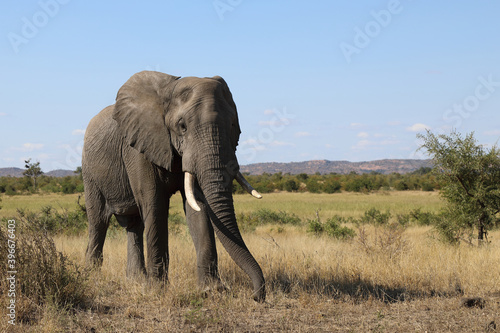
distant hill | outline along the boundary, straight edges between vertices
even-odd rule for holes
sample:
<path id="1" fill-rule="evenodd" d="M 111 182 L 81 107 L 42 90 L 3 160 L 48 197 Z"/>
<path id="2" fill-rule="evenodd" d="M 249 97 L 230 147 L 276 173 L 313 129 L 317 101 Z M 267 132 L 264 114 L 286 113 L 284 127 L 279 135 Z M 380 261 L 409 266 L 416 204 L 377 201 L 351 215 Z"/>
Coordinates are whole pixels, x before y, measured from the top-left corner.
<path id="1" fill-rule="evenodd" d="M 412 172 L 422 167 L 432 167 L 431 160 L 405 159 L 387 159 L 381 160 L 362 162 L 316 160 L 300 162 L 280 163 L 271 162 L 269 163 L 259 163 L 240 166 L 241 172 L 256 175 L 264 173 L 274 174 L 278 172 L 294 174 L 306 173 L 307 174 L 314 174 L 318 172 L 322 174 L 337 173 L 342 174 L 346 174 L 351 172 L 362 173 L 378 172 L 384 174 L 389 174 L 394 172 L 402 174 Z M 22 177 L 24 169 L 16 168 L 0 168 L 0 176 Z M 46 173 L 44 175 L 55 177 L 75 176 L 74 170 L 54 170 Z"/>
<path id="2" fill-rule="evenodd" d="M 0 177 L 8 176 L 15 177 L 23 177 L 23 173 L 25 169 L 17 168 L 11 167 L 13 168 L 0 168 Z M 54 177 L 58 177 L 73 176 L 75 175 L 74 171 L 70 170 L 62 170 L 58 169 L 60 170 L 53 170 L 43 174 L 49 176 Z"/>
<path id="3" fill-rule="evenodd" d="M 8 176 L 17 177 L 21 177 L 24 175 L 22 174 L 24 170 L 23 169 L 11 167 L 12 168 L 0 168 L 0 177 Z"/>
<path id="4" fill-rule="evenodd" d="M 255 175 L 266 173 L 273 174 L 278 172 L 294 174 L 306 173 L 307 174 L 314 174 L 318 172 L 322 174 L 336 173 L 341 174 L 347 174 L 351 172 L 362 173 L 378 172 L 383 174 L 398 173 L 402 174 L 412 172 L 422 167 L 432 167 L 431 160 L 405 159 L 386 159 L 381 160 L 362 162 L 336 161 L 320 160 L 316 160 L 300 162 L 282 163 L 259 163 L 241 166 L 239 170 L 243 173 L 248 173 Z"/>

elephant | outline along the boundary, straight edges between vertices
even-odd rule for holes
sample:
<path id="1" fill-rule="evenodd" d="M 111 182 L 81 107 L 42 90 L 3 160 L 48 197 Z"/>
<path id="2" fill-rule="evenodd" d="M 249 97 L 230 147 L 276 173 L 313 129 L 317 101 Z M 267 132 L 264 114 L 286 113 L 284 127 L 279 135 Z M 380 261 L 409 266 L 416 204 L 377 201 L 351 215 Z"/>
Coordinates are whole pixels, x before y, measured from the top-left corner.
<path id="1" fill-rule="evenodd" d="M 261 268 L 246 246 L 237 225 L 232 194 L 232 182 L 235 178 L 247 191 L 257 198 L 262 197 L 244 178 L 240 172 L 235 151 L 241 134 L 236 106 L 227 84 L 222 77 L 203 78 L 195 77 L 178 77 L 154 71 L 143 71 L 133 75 L 118 91 L 115 104 L 105 108 L 90 121 L 85 134 L 82 158 L 82 172 L 85 191 L 86 209 L 89 223 L 88 232 L 89 239 L 85 257 L 87 264 L 100 267 L 103 260 L 103 247 L 110 219 L 113 214 L 121 226 L 127 229 L 127 276 L 131 278 L 144 276 L 151 280 L 167 281 L 169 260 L 168 243 L 168 215 L 170 198 L 177 190 L 181 193 L 188 227 L 196 250 L 198 285 L 207 287 L 215 285 L 225 288 L 219 278 L 215 234 L 232 259 L 250 278 L 253 284 L 253 298 L 260 303 L 266 299 L 265 280 Z M 147 250 L 146 261 L 144 257 L 144 231 Z"/>

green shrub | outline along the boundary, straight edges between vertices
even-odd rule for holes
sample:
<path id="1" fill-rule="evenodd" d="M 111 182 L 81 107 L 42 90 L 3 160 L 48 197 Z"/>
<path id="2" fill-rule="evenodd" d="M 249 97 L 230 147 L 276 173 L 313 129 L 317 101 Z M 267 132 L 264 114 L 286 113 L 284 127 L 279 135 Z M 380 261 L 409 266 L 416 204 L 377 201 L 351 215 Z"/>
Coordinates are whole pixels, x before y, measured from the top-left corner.
<path id="1" fill-rule="evenodd" d="M 35 230 L 44 231 L 53 234 L 61 233 L 69 235 L 76 235 L 85 232 L 87 228 L 87 221 L 86 212 L 82 209 L 76 209 L 72 211 L 65 209 L 61 212 L 59 212 L 51 206 L 49 205 L 41 208 L 40 212 L 34 212 L 24 209 L 18 209 L 18 219 L 30 225 Z"/>
<path id="2" fill-rule="evenodd" d="M 450 244 L 458 244 L 462 241 L 471 244 L 474 237 L 474 227 L 470 223 L 468 216 L 457 209 L 454 209 L 451 205 L 444 208 L 441 212 L 435 219 L 434 227 L 441 240 Z"/>
<path id="3" fill-rule="evenodd" d="M 435 188 L 434 185 L 428 182 L 424 182 L 423 184 L 422 182 L 422 191 L 427 191 L 429 192 L 434 191 Z"/>
<path id="4" fill-rule="evenodd" d="M 307 231 L 308 233 L 312 233 L 316 235 L 321 235 L 324 231 L 324 225 L 317 219 L 311 219 L 313 220 L 308 220 L 308 224 Z"/>
<path id="5" fill-rule="evenodd" d="M 334 238 L 346 240 L 344 239 L 350 239 L 354 238 L 356 234 L 354 230 L 347 227 L 341 225 L 347 222 L 345 219 L 340 216 L 336 215 L 335 216 L 327 220 L 324 228 L 327 235 Z"/>
<path id="6" fill-rule="evenodd" d="M 432 225 L 438 220 L 438 216 L 435 214 L 428 212 L 422 212 L 420 208 L 416 209 L 415 209 L 410 212 L 410 215 L 415 221 L 418 225 L 423 225 L 427 226 Z"/>
<path id="7" fill-rule="evenodd" d="M 296 192 L 299 188 L 299 186 L 296 181 L 292 179 L 287 179 L 283 184 L 283 189 L 288 192 Z"/>
<path id="8" fill-rule="evenodd" d="M 181 232 L 184 226 L 186 226 L 186 221 L 184 216 L 185 215 L 178 212 L 171 212 L 170 214 L 169 212 L 168 223 L 168 228 L 170 232 L 179 233 Z"/>
<path id="9" fill-rule="evenodd" d="M 320 193 L 321 191 L 321 185 L 316 181 L 318 180 L 313 179 L 309 179 L 307 182 L 307 191 L 311 193 Z"/>
<path id="10" fill-rule="evenodd" d="M 268 209 L 260 209 L 258 210 L 247 214 L 243 213 L 239 214 L 237 219 L 241 229 L 247 231 L 253 231 L 258 226 L 267 224 L 290 225 L 298 225 L 301 223 L 301 219 L 294 214 L 292 214 L 282 211 L 272 211 Z"/>
<path id="11" fill-rule="evenodd" d="M 327 220 L 323 225 L 319 217 L 319 213 L 317 211 L 317 218 L 308 220 L 307 232 L 314 234 L 318 236 L 324 234 L 330 237 L 343 240 L 346 240 L 354 238 L 356 234 L 354 230 L 347 227 L 341 225 L 344 223 L 352 221 L 337 215 Z"/>
<path id="12" fill-rule="evenodd" d="M 323 185 L 323 191 L 326 193 L 340 193 L 341 191 L 341 183 L 337 180 L 329 178 Z"/>
<path id="13" fill-rule="evenodd" d="M 411 215 L 409 214 L 398 214 L 396 217 L 398 224 L 404 227 L 408 226 L 410 224 L 411 220 Z"/>
<path id="14" fill-rule="evenodd" d="M 360 220 L 361 223 L 371 224 L 382 225 L 388 224 L 389 220 L 391 216 L 390 212 L 388 211 L 385 213 L 380 212 L 377 208 L 372 208 L 367 211 L 365 211 L 364 215 Z"/>

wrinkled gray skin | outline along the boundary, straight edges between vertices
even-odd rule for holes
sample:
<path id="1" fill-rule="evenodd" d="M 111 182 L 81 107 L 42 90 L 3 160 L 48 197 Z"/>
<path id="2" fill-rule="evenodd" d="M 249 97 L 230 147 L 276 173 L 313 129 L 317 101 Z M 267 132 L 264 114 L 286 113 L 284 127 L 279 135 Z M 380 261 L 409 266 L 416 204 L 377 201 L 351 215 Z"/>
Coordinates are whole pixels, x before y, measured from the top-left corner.
<path id="1" fill-rule="evenodd" d="M 127 276 L 144 275 L 166 281 L 169 263 L 167 222 L 170 196 L 177 191 L 181 192 L 184 202 L 187 223 L 196 249 L 199 285 L 206 286 L 215 284 L 220 287 L 214 231 L 231 257 L 249 276 L 253 283 L 255 300 L 262 302 L 265 298 L 264 278 L 260 267 L 245 245 L 236 222 L 231 189 L 232 180 L 239 169 L 235 154 L 240 132 L 236 108 L 227 84 L 221 77 L 207 78 L 186 77 L 180 78 L 153 71 L 144 71 L 134 75 L 122 86 L 117 95 L 116 104 L 106 108 L 93 118 L 87 127 L 84 144 L 82 165 L 87 212 L 89 221 L 89 241 L 86 253 L 87 263 L 101 265 L 103 256 L 103 246 L 110 218 L 114 214 L 121 225 L 127 228 L 128 242 Z M 188 172 L 195 176 L 195 196 L 201 211 L 196 211 L 187 203 L 184 188 L 184 172 Z M 143 231 L 146 235 L 147 257 L 145 262 L 143 248 Z"/>

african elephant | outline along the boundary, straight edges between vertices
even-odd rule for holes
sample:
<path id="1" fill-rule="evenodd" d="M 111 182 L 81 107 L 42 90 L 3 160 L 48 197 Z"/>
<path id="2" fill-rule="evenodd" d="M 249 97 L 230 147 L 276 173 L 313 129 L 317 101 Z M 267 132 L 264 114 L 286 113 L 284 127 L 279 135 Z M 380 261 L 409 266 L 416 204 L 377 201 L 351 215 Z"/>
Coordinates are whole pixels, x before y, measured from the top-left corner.
<path id="1" fill-rule="evenodd" d="M 236 222 L 232 194 L 232 181 L 235 177 L 244 188 L 257 197 L 261 197 L 241 175 L 235 153 L 240 133 L 237 110 L 226 82 L 220 77 L 207 78 L 187 77 L 182 78 L 152 71 L 144 71 L 135 74 L 119 89 L 115 104 L 105 108 L 89 122 L 85 135 L 82 162 L 82 169 L 89 226 L 89 241 L 86 253 L 86 261 L 90 264 L 101 266 L 103 258 L 103 246 L 110 218 L 114 214 L 121 226 L 127 229 L 127 276 L 143 275 L 162 280 L 167 280 L 169 259 L 168 246 L 168 214 L 170 197 L 177 191 L 181 192 L 188 226 L 196 249 L 198 282 L 203 286 L 215 283 L 220 286 L 214 230 L 227 252 L 252 280 L 255 300 L 262 302 L 265 298 L 265 282 L 261 268 L 245 245 Z M 143 231 L 146 235 L 147 259 L 145 263 L 143 248 Z"/>

